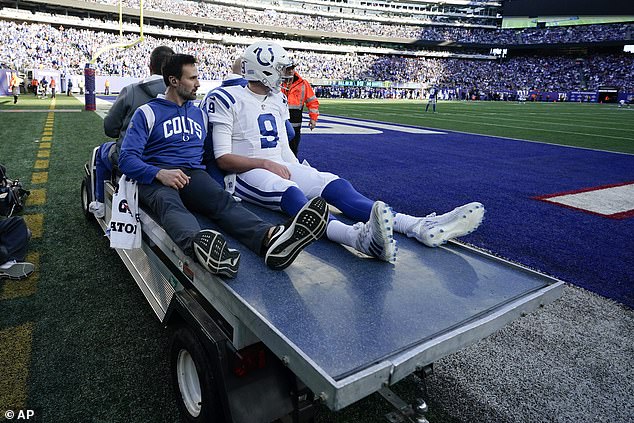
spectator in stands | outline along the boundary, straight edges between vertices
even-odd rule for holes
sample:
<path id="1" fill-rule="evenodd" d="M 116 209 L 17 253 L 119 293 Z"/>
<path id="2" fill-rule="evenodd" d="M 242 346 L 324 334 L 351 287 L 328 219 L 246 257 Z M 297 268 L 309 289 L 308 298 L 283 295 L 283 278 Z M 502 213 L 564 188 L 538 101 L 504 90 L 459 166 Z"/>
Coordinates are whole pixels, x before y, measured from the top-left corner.
<path id="1" fill-rule="evenodd" d="M 292 79 L 284 84 L 286 91 L 290 116 L 290 121 L 294 130 L 294 136 L 288 141 L 293 154 L 298 155 L 298 149 L 301 137 L 302 115 L 304 106 L 308 107 L 309 121 L 309 127 L 311 131 L 315 128 L 319 113 L 319 102 L 309 82 L 302 78 L 296 70 L 295 65 L 287 70 L 292 73 Z"/>
<path id="2" fill-rule="evenodd" d="M 280 270 L 290 265 L 305 246 L 322 236 L 326 228 L 327 206 L 324 200 L 318 197 L 309 203 L 286 225 L 273 226 L 265 222 L 242 206 L 205 171 L 202 164 L 203 148 L 207 127 L 207 115 L 192 103 L 200 86 L 194 56 L 175 53 L 170 56 L 162 71 L 166 89 L 165 96 L 153 99 L 134 113 L 123 142 L 119 162 L 120 171 L 138 182 L 139 202 L 154 213 L 165 230 L 186 254 L 194 256 L 203 267 L 212 273 L 232 277 L 237 273 L 241 253 L 228 247 L 223 235 L 213 230 L 202 230 L 192 211 L 206 216 L 257 254 L 264 255 L 266 264 L 271 268 Z"/>
<path id="3" fill-rule="evenodd" d="M 378 53 L 317 53 L 316 47 L 345 49 L 338 45 L 326 45 L 320 42 L 319 47 L 311 43 L 302 43 L 293 55 L 302 63 L 301 75 L 310 79 L 391 81 L 402 82 L 425 80 L 437 81 L 439 89 L 458 89 L 462 97 L 475 86 L 479 90 L 473 94 L 480 97 L 479 92 L 492 93 L 501 90 L 513 91 L 536 86 L 546 92 L 595 90 L 600 86 L 613 86 L 624 92 L 634 92 L 634 77 L 631 70 L 634 65 L 634 56 L 621 53 L 595 53 L 584 56 L 581 60 L 565 56 L 519 56 L 496 60 L 480 60 L 491 56 L 460 50 L 475 59 L 437 56 L 438 52 L 417 51 L 417 57 Z M 60 69 L 67 75 L 81 76 L 79 82 L 83 84 L 83 64 L 90 55 L 91 46 L 119 42 L 118 35 L 96 30 L 79 29 L 71 27 L 60 28 L 45 24 L 17 24 L 11 21 L 0 21 L 0 42 L 5 45 L 20 45 L 17 49 L 0 50 L 0 62 L 13 63 L 16 69 Z M 104 53 L 95 65 L 98 73 L 104 75 L 122 75 L 140 78 L 148 77 L 147 68 L 137 57 L 148 57 L 152 49 L 164 43 L 176 50 L 199 55 L 199 71 L 203 80 L 221 80 L 241 47 L 200 39 L 200 33 L 178 29 L 183 38 L 176 39 L 162 39 L 146 36 L 146 41 L 126 50 L 112 50 Z M 612 24 L 524 30 L 536 34 L 533 42 L 548 43 L 563 39 L 573 42 L 591 42 L 631 39 L 633 24 Z M 518 44 L 518 30 L 501 30 L 431 27 L 424 29 L 438 39 L 474 40 L 495 43 L 507 41 L 511 44 Z M 400 92 L 374 87 L 326 87 L 322 95 L 352 98 L 400 98 Z M 323 30 L 342 32 L 339 26 L 349 27 L 348 22 L 328 21 L 329 27 Z M 108 23 L 84 18 L 81 23 L 98 28 Z M 176 12 L 182 8 L 179 2 L 168 10 Z M 374 25 L 367 25 L 363 31 L 375 31 Z M 255 17 L 256 12 L 252 10 L 244 16 Z M 209 4 L 205 3 L 199 7 L 206 10 Z M 171 29 L 157 28 L 158 33 Z M 420 57 L 421 53 L 429 53 L 429 57 Z M 394 25 L 378 25 L 382 27 L 397 27 Z M 67 43 L 70 38 L 77 43 Z"/>

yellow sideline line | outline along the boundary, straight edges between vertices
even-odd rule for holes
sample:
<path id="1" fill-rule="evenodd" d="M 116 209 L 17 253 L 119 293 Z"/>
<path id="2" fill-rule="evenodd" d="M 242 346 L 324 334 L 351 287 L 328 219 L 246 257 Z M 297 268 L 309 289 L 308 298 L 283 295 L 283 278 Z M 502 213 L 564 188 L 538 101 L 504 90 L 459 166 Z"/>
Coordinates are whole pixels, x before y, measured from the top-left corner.
<path id="1" fill-rule="evenodd" d="M 10 409 L 16 410 L 26 408 L 27 393 L 27 380 L 32 348 L 33 323 L 31 322 L 18 326 L 0 330 L 0 369 L 2 369 L 3 377 L 0 377 L 0 407 L 2 411 Z"/>
<path id="2" fill-rule="evenodd" d="M 7 300 L 25 297 L 35 294 L 37 290 L 37 283 L 39 280 L 39 267 L 40 257 L 39 252 L 34 251 L 27 254 L 26 260 L 34 264 L 35 266 L 35 271 L 30 277 L 24 280 L 6 280 L 0 292 L 0 300 Z"/>
<path id="3" fill-rule="evenodd" d="M 36 172 L 33 172 L 31 180 L 31 184 L 35 185 L 38 184 L 46 184 L 48 180 L 48 172 L 46 171 L 40 171 Z"/>
<path id="4" fill-rule="evenodd" d="M 27 201 L 27 205 L 43 205 L 46 201 L 46 190 L 44 189 L 31 189 L 30 194 Z"/>
<path id="5" fill-rule="evenodd" d="M 28 396 L 27 382 L 32 353 L 33 341 L 34 322 L 28 322 L 22 325 L 0 329 L 0 371 L 2 375 L 0 379 L 0 410 L 17 410 L 26 408 Z M 40 253 L 32 250 L 25 259 L 34 264 L 36 271 L 28 278 L 23 280 L 5 281 L 0 288 L 0 301 L 22 298 L 36 294 L 39 279 Z M 46 189 L 44 185 L 48 183 L 48 172 L 51 143 L 40 143 L 31 179 L 32 183 L 42 185 L 42 187 L 32 189 L 26 204 L 32 206 L 39 206 L 46 203 Z M 43 232 L 44 215 L 40 213 L 32 213 L 23 216 L 32 233 L 32 239 L 42 238 Z M 43 132 L 52 139 L 53 132 L 55 99 L 53 99 Z"/>

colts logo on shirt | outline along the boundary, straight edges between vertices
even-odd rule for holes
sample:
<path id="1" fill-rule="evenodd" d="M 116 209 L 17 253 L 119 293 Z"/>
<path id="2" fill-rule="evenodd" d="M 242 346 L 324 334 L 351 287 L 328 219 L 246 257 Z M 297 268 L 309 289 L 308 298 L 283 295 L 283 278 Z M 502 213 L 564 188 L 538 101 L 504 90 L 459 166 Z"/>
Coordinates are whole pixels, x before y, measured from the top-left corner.
<path id="1" fill-rule="evenodd" d="M 202 139 L 202 129 L 201 125 L 190 118 L 185 119 L 182 115 L 166 121 L 163 124 L 164 137 L 168 138 L 174 135 L 183 134 L 182 139 L 184 141 L 190 140 L 188 135 L 196 134 L 199 139 Z"/>

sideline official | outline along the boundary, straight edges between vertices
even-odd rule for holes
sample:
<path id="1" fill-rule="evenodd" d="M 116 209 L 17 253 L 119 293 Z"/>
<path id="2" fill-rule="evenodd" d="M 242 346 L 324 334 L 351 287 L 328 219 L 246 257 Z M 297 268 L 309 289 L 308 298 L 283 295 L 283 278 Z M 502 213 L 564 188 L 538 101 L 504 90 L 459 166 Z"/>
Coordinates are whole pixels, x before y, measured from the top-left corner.
<path id="1" fill-rule="evenodd" d="M 288 105 L 290 116 L 290 121 L 293 127 L 295 134 L 293 138 L 289 140 L 290 147 L 293 153 L 297 156 L 301 135 L 302 113 L 305 104 L 307 106 L 310 120 L 309 127 L 312 131 L 315 127 L 319 114 L 319 103 L 315 95 L 314 91 L 309 82 L 302 78 L 293 68 L 293 76 L 291 81 L 286 84 L 286 94 L 288 101 Z"/>

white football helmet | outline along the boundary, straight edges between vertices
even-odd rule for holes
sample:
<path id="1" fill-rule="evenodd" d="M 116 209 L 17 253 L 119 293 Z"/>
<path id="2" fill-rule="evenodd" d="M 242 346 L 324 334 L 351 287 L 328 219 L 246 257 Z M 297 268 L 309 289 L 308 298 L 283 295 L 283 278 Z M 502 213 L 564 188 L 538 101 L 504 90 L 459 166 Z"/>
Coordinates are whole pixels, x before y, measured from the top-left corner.
<path id="1" fill-rule="evenodd" d="M 274 92 L 280 92 L 283 83 L 293 77 L 291 71 L 289 76 L 289 68 L 293 67 L 293 62 L 288 52 L 278 44 L 268 41 L 260 41 L 252 44 L 246 48 L 242 56 L 242 63 L 241 67 L 242 75 L 249 81 L 259 81 Z"/>

